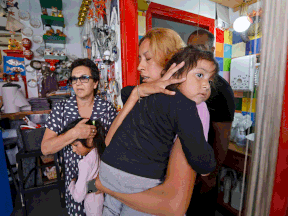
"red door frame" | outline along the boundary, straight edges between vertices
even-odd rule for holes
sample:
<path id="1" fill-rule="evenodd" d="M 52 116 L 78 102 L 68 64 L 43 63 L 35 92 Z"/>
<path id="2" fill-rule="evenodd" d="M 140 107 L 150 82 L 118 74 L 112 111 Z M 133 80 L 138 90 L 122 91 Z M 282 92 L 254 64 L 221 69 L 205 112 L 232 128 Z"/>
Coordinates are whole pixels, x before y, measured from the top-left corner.
<path id="1" fill-rule="evenodd" d="M 281 121 L 278 154 L 277 163 L 276 167 L 274 185 L 272 199 L 271 203 L 270 216 L 283 216 L 288 215 L 288 189 L 287 185 L 288 179 L 288 161 L 287 163 L 288 155 L 288 99 L 288 55 L 287 53 L 286 76 L 286 82 L 284 90 L 283 103 L 283 107 Z"/>
<path id="2" fill-rule="evenodd" d="M 128 86 L 137 85 L 139 75 L 137 72 L 138 47 L 138 4 L 137 0 L 119 0 L 120 12 L 120 17 L 121 39 L 121 49 L 122 71 L 122 87 Z"/>
<path id="3" fill-rule="evenodd" d="M 122 86 L 137 85 L 139 81 L 139 73 L 137 72 L 138 52 L 138 4 L 137 0 L 119 0 L 120 12 L 120 17 L 121 39 L 121 49 L 122 71 Z M 155 17 L 173 21 L 190 25 L 196 25 L 200 27 L 208 30 L 214 34 L 215 23 L 214 19 L 207 18 L 202 16 L 177 9 L 166 6 L 152 2 L 149 7 L 146 13 L 146 22 L 147 30 L 152 29 L 152 14 L 154 18 Z"/>
<path id="4" fill-rule="evenodd" d="M 152 27 L 152 16 L 158 18 L 190 25 L 198 26 L 205 29 L 209 30 L 214 35 L 215 21 L 216 20 L 202 16 L 188 12 L 174 8 L 159 4 L 152 2 L 151 2 L 148 9 L 146 13 L 146 29 L 147 31 L 151 29 Z"/>

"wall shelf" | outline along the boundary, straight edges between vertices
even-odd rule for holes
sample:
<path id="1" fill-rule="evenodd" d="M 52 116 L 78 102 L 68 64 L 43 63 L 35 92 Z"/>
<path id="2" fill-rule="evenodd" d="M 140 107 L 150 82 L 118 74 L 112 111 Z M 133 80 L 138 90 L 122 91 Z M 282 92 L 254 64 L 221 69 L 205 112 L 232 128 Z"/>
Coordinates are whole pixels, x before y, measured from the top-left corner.
<path id="1" fill-rule="evenodd" d="M 57 7 L 58 10 L 62 10 L 62 0 L 40 0 L 40 3 L 41 7 L 48 8 Z"/>
<path id="2" fill-rule="evenodd" d="M 45 43 L 49 43 L 60 44 L 65 44 L 66 42 L 66 37 L 57 36 L 53 36 L 43 35 L 43 39 Z"/>
<path id="3" fill-rule="evenodd" d="M 64 20 L 64 18 L 62 17 L 56 17 L 45 15 L 41 15 L 41 17 L 43 25 L 44 27 L 47 24 L 52 26 L 56 26 L 65 27 Z"/>
<path id="4" fill-rule="evenodd" d="M 66 60 L 66 56 L 60 56 L 48 55 L 44 55 L 44 59 L 53 59 L 62 60 Z"/>

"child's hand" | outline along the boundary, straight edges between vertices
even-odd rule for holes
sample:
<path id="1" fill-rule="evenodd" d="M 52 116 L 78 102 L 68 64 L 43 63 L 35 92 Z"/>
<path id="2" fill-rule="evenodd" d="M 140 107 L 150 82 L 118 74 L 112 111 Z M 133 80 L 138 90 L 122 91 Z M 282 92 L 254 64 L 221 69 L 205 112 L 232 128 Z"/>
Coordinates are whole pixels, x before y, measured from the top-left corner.
<path id="1" fill-rule="evenodd" d="M 163 93 L 169 95 L 175 95 L 175 92 L 171 91 L 169 91 L 166 87 L 172 84 L 175 84 L 183 82 L 187 79 L 186 78 L 182 78 L 178 79 L 172 77 L 179 69 L 183 67 L 185 63 L 183 62 L 177 65 L 175 63 L 171 65 L 171 66 L 169 69 L 162 78 L 158 79 L 158 80 L 147 83 L 142 83 L 144 84 L 139 85 L 139 91 L 140 97 L 144 97 L 148 96 L 152 94 L 159 93 Z"/>
<path id="2" fill-rule="evenodd" d="M 76 182 L 77 179 L 75 178 L 74 177 L 71 181 L 71 182 L 74 181 Z"/>

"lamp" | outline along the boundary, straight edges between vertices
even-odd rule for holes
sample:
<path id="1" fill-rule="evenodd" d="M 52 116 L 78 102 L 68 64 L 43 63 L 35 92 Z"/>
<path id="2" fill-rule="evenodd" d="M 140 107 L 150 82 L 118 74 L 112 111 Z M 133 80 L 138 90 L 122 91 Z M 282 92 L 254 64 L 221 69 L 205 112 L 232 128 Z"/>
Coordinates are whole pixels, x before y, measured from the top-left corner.
<path id="1" fill-rule="evenodd" d="M 252 22 L 251 18 L 247 16 L 241 16 L 239 17 L 234 21 L 233 25 L 233 29 L 237 32 L 243 32 L 247 30 L 250 26 Z"/>
<path id="2" fill-rule="evenodd" d="M 243 2 L 240 6 L 240 12 L 239 10 L 240 17 L 239 17 L 234 21 L 233 25 L 233 29 L 237 32 L 242 32 L 247 31 L 253 21 L 252 20 L 248 15 L 247 12 L 248 8 L 246 0 L 243 0 Z"/>

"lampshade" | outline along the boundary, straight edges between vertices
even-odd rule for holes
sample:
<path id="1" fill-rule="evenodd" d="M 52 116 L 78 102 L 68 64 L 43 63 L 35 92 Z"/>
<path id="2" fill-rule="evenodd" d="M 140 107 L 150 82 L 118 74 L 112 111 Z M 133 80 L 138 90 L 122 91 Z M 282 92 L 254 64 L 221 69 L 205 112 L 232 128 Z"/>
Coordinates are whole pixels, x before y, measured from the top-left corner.
<path id="1" fill-rule="evenodd" d="M 233 25 L 233 29 L 237 32 L 243 32 L 247 30 L 250 26 L 252 21 L 251 18 L 250 18 L 247 16 L 242 16 L 240 17 L 239 17 L 234 21 Z"/>

